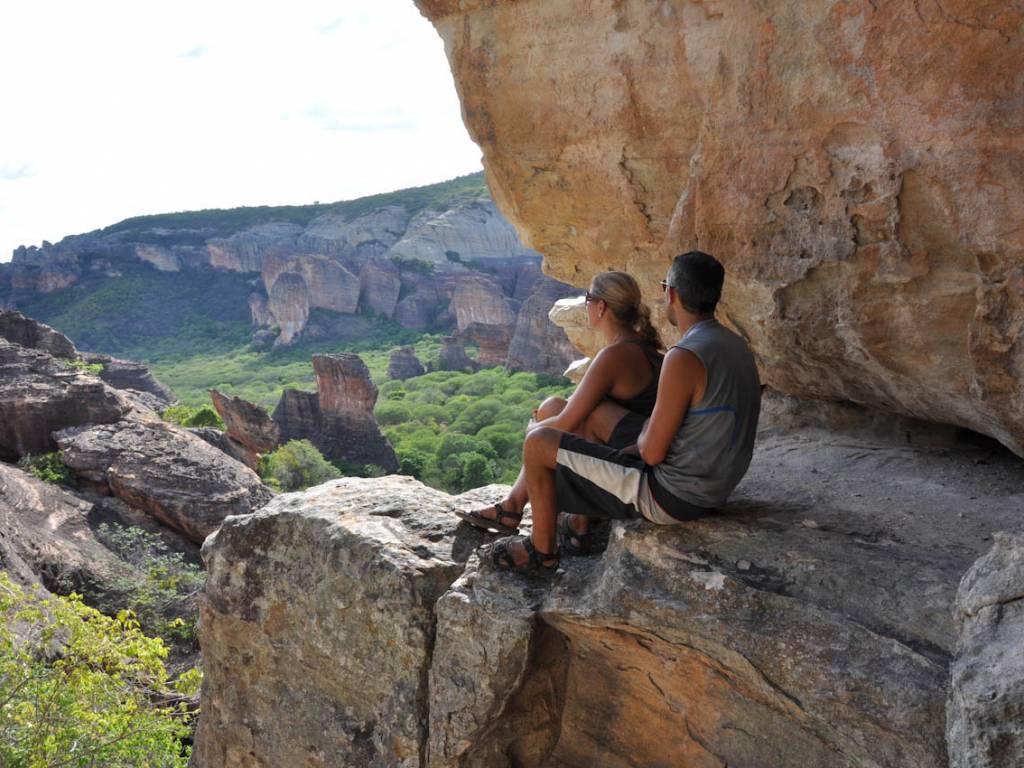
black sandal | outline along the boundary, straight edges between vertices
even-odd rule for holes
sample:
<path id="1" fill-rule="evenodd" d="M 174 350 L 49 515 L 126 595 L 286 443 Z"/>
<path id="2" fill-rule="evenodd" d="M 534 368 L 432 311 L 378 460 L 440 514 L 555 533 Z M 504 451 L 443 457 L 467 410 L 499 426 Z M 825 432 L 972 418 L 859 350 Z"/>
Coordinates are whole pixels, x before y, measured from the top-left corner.
<path id="1" fill-rule="evenodd" d="M 498 540 L 484 546 L 481 552 L 481 558 L 489 562 L 492 566 L 529 576 L 551 577 L 555 575 L 559 567 L 559 553 L 544 553 L 535 548 L 530 537 L 524 536 L 510 536 Z M 522 543 L 528 557 L 525 563 L 517 564 L 510 550 L 511 544 L 518 541 Z"/>
<path id="2" fill-rule="evenodd" d="M 517 534 L 523 515 L 522 513 L 517 514 L 509 512 L 502 506 L 501 502 L 497 502 L 490 507 L 482 509 L 465 511 L 456 510 L 454 514 L 462 520 L 475 527 L 491 532 L 495 532 L 503 534 Z M 482 512 L 493 508 L 497 517 L 491 518 L 483 516 Z M 515 520 L 515 526 L 504 525 L 501 520 Z"/>
<path id="3" fill-rule="evenodd" d="M 565 513 L 559 516 L 557 530 L 559 550 L 569 556 L 586 556 L 592 553 L 594 536 L 589 527 L 587 533 L 579 533 L 570 524 L 571 514 Z"/>

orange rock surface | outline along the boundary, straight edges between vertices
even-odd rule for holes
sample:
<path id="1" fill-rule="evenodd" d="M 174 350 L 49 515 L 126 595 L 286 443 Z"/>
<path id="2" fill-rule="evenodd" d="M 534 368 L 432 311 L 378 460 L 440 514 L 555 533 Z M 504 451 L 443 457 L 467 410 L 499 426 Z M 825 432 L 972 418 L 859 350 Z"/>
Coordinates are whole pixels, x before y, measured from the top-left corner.
<path id="1" fill-rule="evenodd" d="M 543 253 L 548 274 L 581 286 L 599 269 L 624 268 L 640 277 L 649 300 L 659 300 L 658 282 L 673 254 L 697 246 L 725 262 L 729 276 L 720 316 L 751 340 L 767 384 L 785 393 L 841 399 L 985 432 L 1024 456 L 1024 122 L 1024 4 L 1019 0 L 822 0 L 731 3 L 718 0 L 622 0 L 600 4 L 585 0 L 416 0 L 443 37 L 470 134 L 483 150 L 487 178 L 498 205 L 530 246 Z"/>

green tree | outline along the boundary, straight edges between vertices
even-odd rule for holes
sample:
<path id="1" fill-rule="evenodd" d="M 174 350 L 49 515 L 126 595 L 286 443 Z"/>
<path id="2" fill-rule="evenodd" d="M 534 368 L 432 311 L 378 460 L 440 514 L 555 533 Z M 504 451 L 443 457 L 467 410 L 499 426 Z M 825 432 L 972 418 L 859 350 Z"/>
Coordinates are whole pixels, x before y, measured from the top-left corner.
<path id="1" fill-rule="evenodd" d="M 112 618 L 84 605 L 78 596 L 41 598 L 12 583 L 6 573 L 0 572 L 0 764 L 8 768 L 74 768 L 151 766 L 155 768 L 186 768 L 190 751 L 182 745 L 189 733 L 191 716 L 185 697 L 196 692 L 196 673 L 191 673 L 171 685 L 164 663 L 168 651 L 160 639 L 146 637 L 129 611 Z"/>
<path id="2" fill-rule="evenodd" d="M 292 440 L 260 460 L 259 475 L 271 486 L 283 491 L 298 491 L 342 476 L 341 472 L 323 457 L 319 450 L 307 440 Z"/>
<path id="3" fill-rule="evenodd" d="M 163 420 L 188 428 L 212 427 L 224 430 L 224 424 L 217 412 L 210 406 L 206 405 L 198 407 L 182 405 L 177 405 L 166 409 L 162 415 Z"/>

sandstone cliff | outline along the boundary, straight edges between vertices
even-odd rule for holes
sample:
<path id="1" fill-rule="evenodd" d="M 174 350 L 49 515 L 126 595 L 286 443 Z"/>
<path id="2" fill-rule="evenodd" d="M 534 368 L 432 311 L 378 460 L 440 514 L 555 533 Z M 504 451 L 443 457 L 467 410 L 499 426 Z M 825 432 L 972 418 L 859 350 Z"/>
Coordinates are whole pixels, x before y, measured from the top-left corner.
<path id="1" fill-rule="evenodd" d="M 1019 223 L 1024 204 L 1024 108 L 1019 100 L 1024 67 L 1024 9 L 1019 2 L 827 2 L 619 2 L 596 6 L 587 0 L 546 2 L 417 0 L 444 40 L 470 134 L 481 147 L 491 193 L 529 246 L 543 253 L 549 275 L 581 286 L 599 269 L 624 268 L 642 278 L 648 299 L 658 299 L 658 282 L 673 254 L 696 245 L 721 257 L 730 273 L 721 316 L 752 341 L 766 383 L 782 392 L 840 399 L 982 431 L 1024 455 L 1024 232 Z"/>

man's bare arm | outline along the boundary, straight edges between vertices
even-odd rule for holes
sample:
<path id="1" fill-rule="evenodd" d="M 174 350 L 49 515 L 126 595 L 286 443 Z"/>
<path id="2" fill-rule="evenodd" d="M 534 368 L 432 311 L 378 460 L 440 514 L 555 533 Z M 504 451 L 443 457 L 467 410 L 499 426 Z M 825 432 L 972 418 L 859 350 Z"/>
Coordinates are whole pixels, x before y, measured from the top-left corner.
<path id="1" fill-rule="evenodd" d="M 646 464 L 653 466 L 662 462 L 686 414 L 698 395 L 702 396 L 705 382 L 706 372 L 699 358 L 691 352 L 673 347 L 666 355 L 659 380 L 657 400 L 651 417 L 647 422 L 638 440 L 639 454 Z"/>

